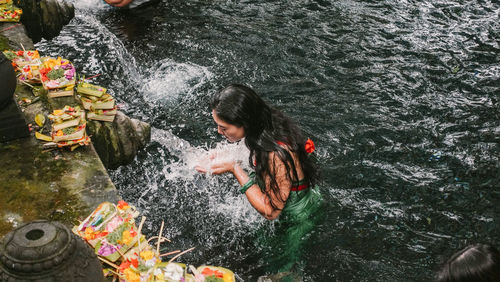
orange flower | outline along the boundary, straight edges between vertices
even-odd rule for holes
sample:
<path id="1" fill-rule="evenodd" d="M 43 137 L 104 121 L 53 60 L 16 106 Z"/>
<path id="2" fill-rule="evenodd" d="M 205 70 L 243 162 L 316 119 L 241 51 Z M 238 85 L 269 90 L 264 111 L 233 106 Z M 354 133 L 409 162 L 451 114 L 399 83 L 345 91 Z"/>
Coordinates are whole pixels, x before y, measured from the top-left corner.
<path id="1" fill-rule="evenodd" d="M 315 151 L 315 147 L 314 142 L 310 139 L 308 137 L 308 139 L 305 144 L 305 149 L 307 153 L 311 153 Z"/>
<path id="2" fill-rule="evenodd" d="M 154 256 L 153 252 L 150 250 L 146 250 L 148 251 L 144 251 L 140 253 L 140 257 L 144 260 L 146 261 L 151 260 Z"/>
<path id="3" fill-rule="evenodd" d="M 134 238 L 132 237 L 134 237 L 129 230 L 124 230 L 126 231 L 123 231 L 121 240 L 119 240 L 117 241 L 126 245 L 130 244 Z"/>
<path id="4" fill-rule="evenodd" d="M 119 269 L 122 272 L 126 269 L 130 267 L 131 263 L 131 262 L 127 260 L 128 261 L 124 261 L 120 264 Z"/>
<path id="5" fill-rule="evenodd" d="M 121 200 L 119 202 L 118 200 L 118 203 L 117 207 L 122 210 L 129 208 L 128 202 L 127 204 L 125 201 Z"/>
<path id="6" fill-rule="evenodd" d="M 215 276 L 218 278 L 222 278 L 223 277 L 223 273 L 218 270 L 213 270 L 207 267 L 202 270 L 201 274 L 205 276 L 210 276 L 214 275 Z"/>
<path id="7" fill-rule="evenodd" d="M 137 274 L 137 273 L 130 269 L 125 269 L 124 273 L 125 275 L 126 281 L 135 282 L 140 282 L 140 275 Z"/>
<path id="8" fill-rule="evenodd" d="M 85 230 L 84 235 L 85 233 L 84 237 L 87 241 L 90 240 L 95 239 L 95 235 L 93 231 L 93 228 L 91 227 L 87 227 Z"/>

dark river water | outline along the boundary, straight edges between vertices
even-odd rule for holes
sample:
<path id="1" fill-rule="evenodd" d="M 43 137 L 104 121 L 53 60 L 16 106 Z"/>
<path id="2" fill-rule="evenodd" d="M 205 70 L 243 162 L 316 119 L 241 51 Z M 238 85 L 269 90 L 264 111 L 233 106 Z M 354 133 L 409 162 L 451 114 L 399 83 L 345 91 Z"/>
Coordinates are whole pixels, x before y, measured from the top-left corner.
<path id="1" fill-rule="evenodd" d="M 163 219 L 172 243 L 164 245 L 164 251 L 197 247 L 192 253 L 184 255 L 179 261 L 197 265 L 207 263 L 230 268 L 246 281 L 256 281 L 259 276 L 273 273 L 270 264 L 283 250 L 261 241 L 280 235 L 275 223 L 266 222 L 239 193 L 236 181 L 228 175 L 216 177 L 195 173 L 193 167 L 207 150 L 216 147 L 231 156 L 245 155 L 240 145 L 226 144 L 218 134 L 208 108 L 209 97 L 226 84 L 235 82 L 249 84 L 264 98 L 297 121 L 309 137 L 315 141 L 322 178 L 320 188 L 324 199 L 321 220 L 303 240 L 299 258 L 292 271 L 305 281 L 430 281 L 441 261 L 469 243 L 482 242 L 500 246 L 500 4 L 496 1 L 359 1 L 306 0 L 302 1 L 233 1 L 169 0 L 138 10 L 116 10 L 96 0 L 75 1 L 77 15 L 56 39 L 36 44 L 45 55 L 60 55 L 73 61 L 79 73 L 89 76 L 101 73 L 93 82 L 109 87 L 126 114 L 152 124 L 152 140 L 131 164 L 109 172 L 122 197 L 136 206 L 147 219 L 144 229 L 149 236 L 157 235 Z"/>

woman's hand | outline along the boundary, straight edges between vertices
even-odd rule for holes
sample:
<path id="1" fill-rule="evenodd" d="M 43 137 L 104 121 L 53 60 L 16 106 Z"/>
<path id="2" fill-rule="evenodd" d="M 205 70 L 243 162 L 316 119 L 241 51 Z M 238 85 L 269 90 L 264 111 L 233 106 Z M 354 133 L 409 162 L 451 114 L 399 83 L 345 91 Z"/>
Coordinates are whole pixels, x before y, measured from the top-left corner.
<path id="1" fill-rule="evenodd" d="M 134 0 L 105 0 L 108 4 L 117 7 L 123 7 L 128 5 Z"/>
<path id="2" fill-rule="evenodd" d="M 214 174 L 220 174 L 228 172 L 230 172 L 234 174 L 234 170 L 237 163 L 236 161 L 229 161 L 227 162 L 217 163 L 212 165 L 211 168 L 211 173 Z"/>
<path id="3" fill-rule="evenodd" d="M 211 165 L 208 171 L 212 174 L 216 175 L 225 173 L 230 172 L 234 174 L 234 172 L 235 166 L 239 166 L 238 165 L 237 161 L 232 160 L 234 161 L 229 161 L 216 163 Z M 206 173 L 207 169 L 201 166 L 197 166 L 194 168 L 198 171 L 202 173 Z"/>

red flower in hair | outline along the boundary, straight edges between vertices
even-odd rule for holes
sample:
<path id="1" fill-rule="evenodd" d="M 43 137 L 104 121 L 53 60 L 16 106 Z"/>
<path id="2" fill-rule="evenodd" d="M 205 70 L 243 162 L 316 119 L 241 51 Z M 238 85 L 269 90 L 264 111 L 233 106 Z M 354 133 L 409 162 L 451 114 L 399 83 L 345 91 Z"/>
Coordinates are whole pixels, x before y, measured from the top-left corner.
<path id="1" fill-rule="evenodd" d="M 315 147 L 314 142 L 310 139 L 308 138 L 305 144 L 305 150 L 307 153 L 311 153 L 315 151 Z"/>

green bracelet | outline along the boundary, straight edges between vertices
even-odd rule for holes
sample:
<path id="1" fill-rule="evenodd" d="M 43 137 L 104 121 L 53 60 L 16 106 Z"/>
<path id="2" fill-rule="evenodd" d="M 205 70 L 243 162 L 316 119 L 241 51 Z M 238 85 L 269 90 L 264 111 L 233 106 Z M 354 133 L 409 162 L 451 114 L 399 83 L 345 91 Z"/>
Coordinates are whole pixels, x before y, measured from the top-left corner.
<path id="1" fill-rule="evenodd" d="M 254 185 L 255 182 L 253 178 L 250 178 L 247 183 L 244 184 L 240 189 L 241 194 L 245 194 L 248 189 L 253 185 Z"/>

